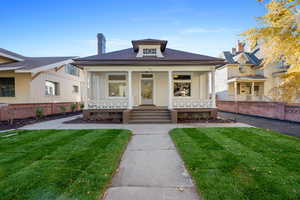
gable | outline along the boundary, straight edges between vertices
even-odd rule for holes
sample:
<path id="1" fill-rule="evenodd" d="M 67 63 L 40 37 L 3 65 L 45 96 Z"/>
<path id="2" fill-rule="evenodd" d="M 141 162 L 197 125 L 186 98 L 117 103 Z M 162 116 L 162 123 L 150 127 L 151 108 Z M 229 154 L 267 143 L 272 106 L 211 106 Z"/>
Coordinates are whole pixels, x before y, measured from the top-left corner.
<path id="1" fill-rule="evenodd" d="M 7 58 L 7 57 L 0 56 L 0 64 L 3 64 L 15 62 L 15 60 Z"/>

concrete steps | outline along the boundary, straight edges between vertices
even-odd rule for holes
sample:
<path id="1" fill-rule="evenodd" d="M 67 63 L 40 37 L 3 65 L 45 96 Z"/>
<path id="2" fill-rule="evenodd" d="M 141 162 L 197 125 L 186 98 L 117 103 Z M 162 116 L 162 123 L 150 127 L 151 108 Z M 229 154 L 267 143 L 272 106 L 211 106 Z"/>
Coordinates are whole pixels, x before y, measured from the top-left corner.
<path id="1" fill-rule="evenodd" d="M 171 123 L 171 114 L 169 110 L 167 109 L 156 109 L 158 108 L 148 109 L 139 108 L 137 109 L 133 109 L 130 114 L 129 124 L 130 123 Z"/>

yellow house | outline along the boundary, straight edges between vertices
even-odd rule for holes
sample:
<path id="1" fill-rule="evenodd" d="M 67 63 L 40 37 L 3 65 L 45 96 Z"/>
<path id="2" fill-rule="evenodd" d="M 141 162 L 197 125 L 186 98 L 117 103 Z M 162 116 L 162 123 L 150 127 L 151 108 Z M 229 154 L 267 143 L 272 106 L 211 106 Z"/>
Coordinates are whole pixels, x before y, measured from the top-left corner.
<path id="1" fill-rule="evenodd" d="M 260 49 L 258 48 L 250 52 L 245 52 L 245 43 L 238 41 L 236 48 L 232 48 L 232 52 L 228 51 L 222 52 L 221 57 L 227 61 L 228 63 L 218 68 L 216 72 L 216 81 L 217 79 L 216 89 L 219 100 L 261 101 L 272 101 L 273 96 L 272 94 L 273 88 L 278 86 L 282 81 L 280 74 L 287 72 L 287 67 L 282 63 L 277 63 L 266 65 L 263 64 L 263 58 Z"/>
<path id="2" fill-rule="evenodd" d="M 0 104 L 21 104 L 44 103 L 76 102 L 82 101 L 81 96 L 81 88 L 84 82 L 81 70 L 73 65 L 72 64 L 74 57 L 26 57 L 10 51 L 0 48 Z"/>

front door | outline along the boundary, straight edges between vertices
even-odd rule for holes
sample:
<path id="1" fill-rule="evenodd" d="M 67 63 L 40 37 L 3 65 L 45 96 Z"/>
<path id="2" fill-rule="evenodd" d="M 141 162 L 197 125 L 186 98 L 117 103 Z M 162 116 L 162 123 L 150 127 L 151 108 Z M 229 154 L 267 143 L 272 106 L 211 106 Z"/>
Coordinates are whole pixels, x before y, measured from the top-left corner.
<path id="1" fill-rule="evenodd" d="M 153 105 L 153 74 L 147 73 L 143 74 L 141 74 L 141 104 L 144 105 Z"/>

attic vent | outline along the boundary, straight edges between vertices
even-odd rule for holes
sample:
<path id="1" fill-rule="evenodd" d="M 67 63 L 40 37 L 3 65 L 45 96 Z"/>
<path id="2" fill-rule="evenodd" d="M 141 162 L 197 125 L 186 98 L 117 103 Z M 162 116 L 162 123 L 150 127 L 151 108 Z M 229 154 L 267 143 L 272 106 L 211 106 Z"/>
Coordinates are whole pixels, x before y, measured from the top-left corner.
<path id="1" fill-rule="evenodd" d="M 156 56 L 156 48 L 147 48 L 143 49 L 143 55 L 146 56 Z"/>

